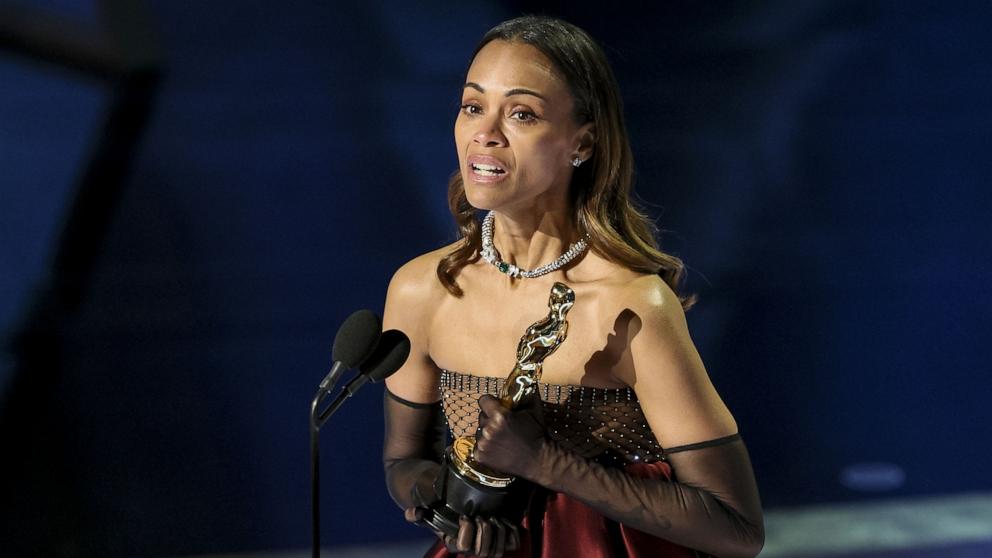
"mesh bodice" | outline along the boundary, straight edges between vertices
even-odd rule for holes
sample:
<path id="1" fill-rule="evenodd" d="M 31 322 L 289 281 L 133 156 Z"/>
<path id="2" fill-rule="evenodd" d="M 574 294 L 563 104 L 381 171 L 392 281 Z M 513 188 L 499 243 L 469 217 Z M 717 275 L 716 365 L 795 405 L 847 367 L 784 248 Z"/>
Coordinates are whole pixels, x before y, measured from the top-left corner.
<path id="1" fill-rule="evenodd" d="M 586 458 L 595 459 L 603 464 L 618 465 L 633 462 L 649 463 L 665 459 L 663 450 L 648 426 L 635 393 L 631 388 L 607 389 L 582 386 L 538 383 L 549 436 L 561 446 Z M 497 395 L 505 379 L 470 375 L 445 370 L 441 372 L 440 385 L 444 410 L 451 434 L 456 437 L 476 434 L 479 409 L 477 399 L 484 394 Z"/>

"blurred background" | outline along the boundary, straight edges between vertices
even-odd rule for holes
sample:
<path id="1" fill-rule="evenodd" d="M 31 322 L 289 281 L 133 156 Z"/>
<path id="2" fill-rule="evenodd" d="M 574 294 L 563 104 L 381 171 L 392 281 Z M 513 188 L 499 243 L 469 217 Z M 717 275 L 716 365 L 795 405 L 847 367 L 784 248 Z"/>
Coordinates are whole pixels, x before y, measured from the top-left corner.
<path id="1" fill-rule="evenodd" d="M 380 311 L 390 274 L 406 260 L 456 238 L 445 200 L 446 181 L 457 165 L 451 131 L 468 57 L 484 31 L 503 20 L 530 12 L 561 16 L 586 29 L 604 45 L 620 82 L 637 165 L 639 198 L 661 228 L 663 247 L 689 264 L 687 288 L 701 297 L 687 319 L 713 381 L 741 425 L 770 517 L 768 555 L 992 556 L 992 412 L 989 243 L 992 107 L 992 6 L 988 2 L 792 1 L 639 4 L 566 2 L 345 2 L 0 0 L 0 462 L 0 556 L 161 556 L 304 551 L 309 545 L 308 403 L 330 363 L 330 344 L 342 319 L 360 307 Z M 386 492 L 381 474 L 381 387 L 373 386 L 357 395 L 322 433 L 323 541 L 352 555 L 411 555 L 429 539 L 425 531 L 406 524 Z"/>

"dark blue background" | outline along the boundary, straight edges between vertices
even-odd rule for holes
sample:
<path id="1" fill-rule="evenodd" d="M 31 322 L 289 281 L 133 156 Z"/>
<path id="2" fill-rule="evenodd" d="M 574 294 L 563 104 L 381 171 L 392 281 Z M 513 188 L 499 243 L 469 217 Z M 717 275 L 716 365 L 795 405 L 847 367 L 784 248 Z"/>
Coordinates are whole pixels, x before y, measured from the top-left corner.
<path id="1" fill-rule="evenodd" d="M 82 311 L 66 328 L 65 368 L 52 396 L 66 415 L 64 455 L 74 482 L 64 493 L 82 513 L 75 543 L 87 555 L 145 556 L 307 546 L 309 539 L 307 405 L 330 360 L 330 343 L 341 320 L 360 306 L 380 310 L 389 276 L 407 259 L 455 238 L 445 199 L 446 180 L 456 164 L 451 131 L 467 57 L 484 30 L 504 19 L 532 11 L 563 15 L 604 43 L 621 83 L 638 170 L 638 194 L 665 233 L 662 244 L 689 264 L 689 288 L 702 297 L 688 321 L 712 379 L 741 424 L 767 506 L 988 489 L 990 421 L 989 250 L 992 11 L 987 3 L 782 1 L 758 3 L 667 2 L 665 7 L 562 3 L 549 9 L 522 3 L 151 2 L 157 30 L 168 59 L 166 77 Z M 45 268 L 64 208 L 108 101 L 104 87 L 0 52 L 0 328 L 9 335 Z M 381 389 L 373 386 L 356 397 L 323 434 L 324 540 L 337 545 L 424 536 L 406 524 L 385 491 L 381 474 Z M 859 492 L 841 484 L 841 470 L 858 463 L 886 463 L 905 473 L 905 483 L 888 492 Z M 31 3 L 85 21 L 95 21 L 93 7 L 84 1 Z M 0 358 L 0 393 L 11 380 L 11 357 Z"/>

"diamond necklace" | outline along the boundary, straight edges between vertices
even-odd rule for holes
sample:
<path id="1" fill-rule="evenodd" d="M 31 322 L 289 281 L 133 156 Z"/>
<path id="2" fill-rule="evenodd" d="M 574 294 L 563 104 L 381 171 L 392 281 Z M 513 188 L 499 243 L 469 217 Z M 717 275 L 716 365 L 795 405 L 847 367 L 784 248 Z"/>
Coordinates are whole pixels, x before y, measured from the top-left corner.
<path id="1" fill-rule="evenodd" d="M 568 250 L 554 261 L 532 270 L 524 270 L 514 265 L 502 261 L 498 252 L 493 245 L 493 228 L 495 215 L 491 210 L 484 219 L 481 227 L 482 247 L 480 254 L 483 259 L 494 266 L 501 272 L 511 277 L 534 278 L 547 274 L 559 269 L 577 257 L 587 248 L 589 236 L 587 235 L 571 245 Z"/>

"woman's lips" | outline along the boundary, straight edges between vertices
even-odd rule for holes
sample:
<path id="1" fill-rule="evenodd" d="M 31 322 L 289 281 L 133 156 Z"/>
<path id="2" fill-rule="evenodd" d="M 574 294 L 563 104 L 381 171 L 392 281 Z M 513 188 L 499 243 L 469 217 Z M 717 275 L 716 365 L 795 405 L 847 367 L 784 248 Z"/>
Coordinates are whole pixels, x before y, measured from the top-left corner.
<path id="1" fill-rule="evenodd" d="M 483 155 L 470 155 L 467 161 L 469 178 L 474 182 L 481 183 L 494 183 L 502 181 L 508 176 L 507 165 L 498 159 L 494 157 Z"/>

